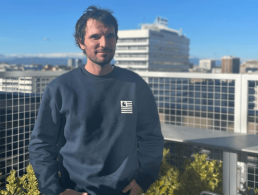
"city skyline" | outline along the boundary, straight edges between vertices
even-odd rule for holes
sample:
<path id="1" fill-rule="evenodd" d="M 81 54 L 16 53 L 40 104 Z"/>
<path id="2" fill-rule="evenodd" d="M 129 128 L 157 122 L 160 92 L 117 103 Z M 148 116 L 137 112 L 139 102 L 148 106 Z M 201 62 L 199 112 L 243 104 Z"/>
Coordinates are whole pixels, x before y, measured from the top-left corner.
<path id="1" fill-rule="evenodd" d="M 256 36 L 258 32 L 258 28 L 255 24 L 258 18 L 258 14 L 255 9 L 258 5 L 258 1 L 250 0 L 245 1 L 241 0 L 226 0 L 211 1 L 197 0 L 191 1 L 187 0 L 181 1 L 133 1 L 108 1 L 98 0 L 93 3 L 102 8 L 111 9 L 118 21 L 119 26 L 119 30 L 139 29 L 141 23 L 152 23 L 158 15 L 168 19 L 168 27 L 177 30 L 181 28 L 184 35 L 190 39 L 190 57 L 203 59 L 207 58 L 220 59 L 224 56 L 230 55 L 238 57 L 243 61 L 257 59 L 258 43 Z M 50 57 L 80 57 L 85 58 L 82 52 L 75 44 L 73 36 L 75 23 L 88 6 L 93 4 L 78 0 L 71 2 L 58 0 L 53 2 L 48 0 L 39 2 L 29 0 L 22 2 L 15 0 L 9 1 L 5 0 L 1 2 L 0 22 L 1 26 L 0 39 L 0 57 L 17 57 L 30 56 L 38 57 L 43 56 Z"/>

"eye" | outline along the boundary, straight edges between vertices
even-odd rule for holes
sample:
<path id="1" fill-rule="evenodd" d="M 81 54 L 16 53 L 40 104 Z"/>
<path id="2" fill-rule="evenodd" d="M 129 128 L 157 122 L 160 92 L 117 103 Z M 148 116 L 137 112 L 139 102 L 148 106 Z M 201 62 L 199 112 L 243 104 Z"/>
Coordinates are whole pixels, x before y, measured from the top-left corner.
<path id="1" fill-rule="evenodd" d="M 94 39 L 99 39 L 101 37 L 98 35 L 92 35 L 91 38 Z"/>
<path id="2" fill-rule="evenodd" d="M 112 38 L 116 36 L 114 34 L 110 34 L 106 37 L 108 38 Z"/>

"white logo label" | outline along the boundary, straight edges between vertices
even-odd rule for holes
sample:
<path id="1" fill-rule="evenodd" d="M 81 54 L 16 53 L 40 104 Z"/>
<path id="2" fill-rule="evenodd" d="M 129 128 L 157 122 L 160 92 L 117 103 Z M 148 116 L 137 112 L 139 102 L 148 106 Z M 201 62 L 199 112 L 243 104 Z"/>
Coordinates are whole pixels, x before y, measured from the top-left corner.
<path id="1" fill-rule="evenodd" d="M 121 101 L 121 113 L 133 113 L 133 108 L 132 101 Z"/>

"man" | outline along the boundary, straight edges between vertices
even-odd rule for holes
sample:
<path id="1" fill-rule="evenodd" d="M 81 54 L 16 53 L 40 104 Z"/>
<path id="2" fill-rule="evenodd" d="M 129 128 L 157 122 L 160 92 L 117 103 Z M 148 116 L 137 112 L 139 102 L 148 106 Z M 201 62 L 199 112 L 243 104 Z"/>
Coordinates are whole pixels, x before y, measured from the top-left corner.
<path id="1" fill-rule="evenodd" d="M 117 21 L 109 11 L 90 6 L 76 23 L 75 41 L 87 56 L 87 64 L 58 77 L 47 86 L 43 95 L 36 123 L 32 133 L 29 148 L 31 163 L 38 179 L 40 191 L 47 195 L 120 195 L 124 194 L 139 195 L 146 191 L 157 178 L 162 157 L 163 145 L 163 137 L 161 133 L 156 104 L 150 89 L 140 76 L 130 71 L 109 65 L 115 53 L 118 27 Z M 57 176 L 60 170 L 61 177 Z"/>

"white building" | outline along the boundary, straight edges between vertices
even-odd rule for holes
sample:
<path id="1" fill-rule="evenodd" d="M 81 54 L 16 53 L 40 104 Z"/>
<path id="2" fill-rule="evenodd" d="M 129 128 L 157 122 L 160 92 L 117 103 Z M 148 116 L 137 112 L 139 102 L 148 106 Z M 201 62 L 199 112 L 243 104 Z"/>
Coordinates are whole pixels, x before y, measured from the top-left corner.
<path id="1" fill-rule="evenodd" d="M 247 61 L 241 64 L 240 69 L 240 73 L 243 74 L 247 73 L 251 74 L 249 73 L 253 73 L 257 74 L 258 70 L 258 60 L 249 60 L 251 61 Z"/>
<path id="2" fill-rule="evenodd" d="M 216 63 L 215 60 L 209 59 L 202 59 L 204 60 L 200 60 L 199 63 L 199 67 L 210 71 L 214 68 L 216 67 Z"/>
<path id="3" fill-rule="evenodd" d="M 75 68 L 76 68 L 82 65 L 82 60 L 80 59 L 76 59 L 75 62 Z"/>
<path id="4" fill-rule="evenodd" d="M 133 70 L 144 71 L 163 71 L 184 72 L 188 72 L 189 66 L 190 66 L 189 59 L 189 46 L 190 40 L 183 35 L 181 30 L 179 31 L 174 30 L 167 27 L 168 20 L 163 18 L 157 17 L 153 24 L 142 24 L 141 29 L 133 30 L 122 30 L 118 31 L 118 39 L 117 43 L 116 52 L 114 58 L 116 62 L 116 66 Z"/>
<path id="5" fill-rule="evenodd" d="M 11 92 L 34 93 L 43 93 L 46 86 L 51 80 L 50 78 L 38 77 L 8 77 L 6 78 L 1 78 L 0 81 L 0 91 Z"/>
<path id="6" fill-rule="evenodd" d="M 221 68 L 213 68 L 212 71 L 212 73 L 218 74 L 221 73 Z"/>
<path id="7" fill-rule="evenodd" d="M 68 67 L 75 67 L 75 59 L 73 58 L 69 58 L 68 61 Z"/>

